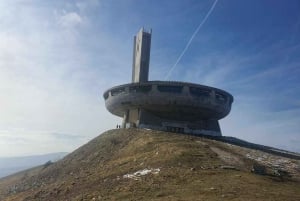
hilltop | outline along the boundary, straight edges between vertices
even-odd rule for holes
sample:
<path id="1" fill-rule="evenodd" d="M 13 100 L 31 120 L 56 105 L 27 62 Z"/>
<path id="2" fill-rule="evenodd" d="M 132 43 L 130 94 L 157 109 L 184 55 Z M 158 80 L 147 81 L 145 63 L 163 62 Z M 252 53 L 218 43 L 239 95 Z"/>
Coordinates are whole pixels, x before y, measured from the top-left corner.
<path id="1" fill-rule="evenodd" d="M 300 160 L 276 155 L 262 151 L 243 147 L 205 138 L 165 132 L 141 129 L 119 129 L 108 131 L 102 134 L 56 163 L 47 163 L 41 166 L 4 178 L 0 180 L 0 200 L 7 201 L 11 200 L 18 201 L 41 200 L 45 201 L 60 200 L 212 200 L 261 200 L 265 201 L 300 200 Z"/>

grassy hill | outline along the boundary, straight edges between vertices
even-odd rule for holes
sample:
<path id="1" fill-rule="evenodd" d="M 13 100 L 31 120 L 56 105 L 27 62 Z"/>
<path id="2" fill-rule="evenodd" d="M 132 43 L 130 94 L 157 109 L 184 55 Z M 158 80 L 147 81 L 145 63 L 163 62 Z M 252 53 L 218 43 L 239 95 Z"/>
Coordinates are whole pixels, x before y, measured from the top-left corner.
<path id="1" fill-rule="evenodd" d="M 22 200 L 26 201 L 33 200 L 51 201 L 56 200 L 212 200 L 261 200 L 265 201 L 300 200 L 300 160 L 292 159 L 274 155 L 260 151 L 203 138 L 171 133 L 141 129 L 121 129 L 107 131 L 67 156 L 62 160 L 52 164 L 49 163 L 11 176 L 0 180 L 0 200 Z M 262 168 L 261 175 L 250 172 L 253 167 L 258 174 Z"/>

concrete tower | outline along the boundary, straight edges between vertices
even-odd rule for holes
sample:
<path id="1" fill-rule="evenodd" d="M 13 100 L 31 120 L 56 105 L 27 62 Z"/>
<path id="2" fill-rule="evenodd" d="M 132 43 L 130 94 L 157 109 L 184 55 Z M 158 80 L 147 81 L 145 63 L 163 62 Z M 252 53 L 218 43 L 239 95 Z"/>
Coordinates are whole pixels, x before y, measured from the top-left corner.
<path id="1" fill-rule="evenodd" d="M 152 29 L 148 32 L 143 29 L 145 28 L 142 28 L 137 34 L 134 38 L 133 57 L 132 77 L 132 81 L 133 83 L 140 82 L 147 82 L 148 80 L 149 71 L 150 53 L 151 43 L 151 39 Z"/>

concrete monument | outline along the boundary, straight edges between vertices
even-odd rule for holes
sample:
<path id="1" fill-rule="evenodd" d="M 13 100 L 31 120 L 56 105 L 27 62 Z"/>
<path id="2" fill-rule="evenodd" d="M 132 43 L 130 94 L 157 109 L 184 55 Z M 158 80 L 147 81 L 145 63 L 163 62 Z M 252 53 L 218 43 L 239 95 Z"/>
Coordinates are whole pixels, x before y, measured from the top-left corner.
<path id="1" fill-rule="evenodd" d="M 221 131 L 218 120 L 222 119 L 229 114 L 233 100 L 233 96 L 227 92 L 223 90 L 207 86 L 192 83 L 168 81 L 148 81 L 151 41 L 151 37 L 152 31 L 146 31 L 142 28 L 134 38 L 133 64 L 132 71 L 132 83 L 116 86 L 105 91 L 104 96 L 106 108 L 113 114 L 123 118 L 122 128 L 135 127 L 183 133 L 198 134 L 221 136 Z"/>

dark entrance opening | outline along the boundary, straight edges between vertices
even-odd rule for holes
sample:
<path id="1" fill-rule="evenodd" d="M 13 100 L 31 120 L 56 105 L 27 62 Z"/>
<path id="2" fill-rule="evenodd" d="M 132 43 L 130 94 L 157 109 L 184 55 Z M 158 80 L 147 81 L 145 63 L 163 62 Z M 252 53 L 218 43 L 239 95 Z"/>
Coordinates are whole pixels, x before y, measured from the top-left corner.
<path id="1" fill-rule="evenodd" d="M 184 128 L 180 127 L 174 127 L 168 126 L 166 127 L 168 132 L 180 133 L 184 133 Z"/>

